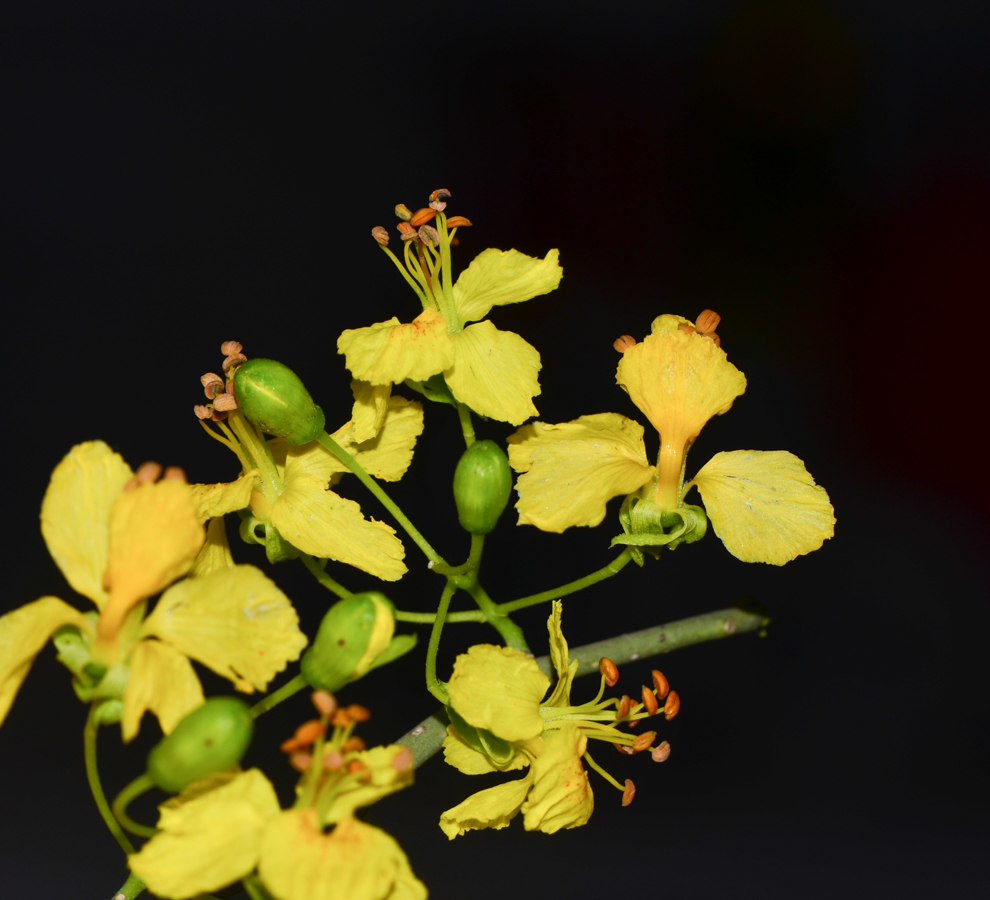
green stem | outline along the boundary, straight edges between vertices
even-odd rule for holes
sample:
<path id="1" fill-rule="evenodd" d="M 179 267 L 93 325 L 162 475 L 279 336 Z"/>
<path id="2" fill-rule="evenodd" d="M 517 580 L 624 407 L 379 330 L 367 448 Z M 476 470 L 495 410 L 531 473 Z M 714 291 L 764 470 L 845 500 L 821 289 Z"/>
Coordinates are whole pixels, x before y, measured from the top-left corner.
<path id="1" fill-rule="evenodd" d="M 434 565 L 447 565 L 442 557 L 437 553 L 400 509 L 377 483 L 367 473 L 359 463 L 325 432 L 316 439 L 355 474 L 362 483 L 389 511 L 414 542 Z"/>
<path id="2" fill-rule="evenodd" d="M 88 783 L 99 811 L 109 829 L 125 854 L 133 854 L 135 850 L 120 825 L 114 817 L 105 796 L 99 776 L 97 762 L 97 735 L 99 724 L 97 717 L 97 708 L 101 701 L 97 700 L 91 705 L 84 728 L 84 760 Z"/>
<path id="3" fill-rule="evenodd" d="M 245 891 L 252 900 L 271 900 L 271 897 L 258 878 L 254 873 L 250 873 L 241 880 Z"/>
<path id="4" fill-rule="evenodd" d="M 302 674 L 298 674 L 275 691 L 263 698 L 250 709 L 251 715 L 255 718 L 268 711 L 286 699 L 309 686 Z"/>
<path id="5" fill-rule="evenodd" d="M 144 891 L 146 886 L 142 880 L 132 873 L 128 877 L 126 881 L 117 892 L 116 891 L 111 900 L 133 900 L 137 897 Z"/>
<path id="6" fill-rule="evenodd" d="M 609 656 L 617 665 L 669 652 L 695 644 L 760 630 L 770 621 L 762 611 L 753 611 L 736 608 L 729 608 L 680 620 L 576 648 L 570 649 L 570 660 L 579 660 L 578 675 L 599 673 L 598 660 L 603 656 Z M 414 766 L 418 767 L 438 751 L 446 734 L 447 717 L 443 710 L 439 710 L 401 737 L 395 742 L 411 749 L 414 755 Z M 549 657 L 545 656 L 535 660 L 543 672 L 550 673 L 551 667 Z"/>
<path id="7" fill-rule="evenodd" d="M 446 617 L 446 623 L 451 624 L 470 622 L 486 622 L 486 616 L 479 610 L 470 610 L 448 613 Z M 396 621 L 423 624 L 433 624 L 436 620 L 436 613 L 420 613 L 396 610 L 395 615 Z"/>
<path id="8" fill-rule="evenodd" d="M 440 638 L 451 599 L 456 590 L 452 580 L 448 579 L 442 592 L 432 629 L 427 650 L 425 667 L 427 688 L 434 697 L 446 706 L 449 702 L 446 684 L 437 677 L 436 670 L 436 659 Z"/>
<path id="9" fill-rule="evenodd" d="M 475 441 L 475 433 L 471 416 L 470 409 L 466 406 L 458 402 L 456 406 L 465 443 L 467 447 L 471 447 Z"/>
<path id="10" fill-rule="evenodd" d="M 576 592 L 615 575 L 632 560 L 631 550 L 627 547 L 622 553 L 604 567 L 581 578 L 554 589 L 545 591 L 515 600 L 497 604 L 496 609 L 499 614 L 504 615 L 534 605 L 551 600 L 559 599 L 568 594 Z"/>
<path id="11" fill-rule="evenodd" d="M 313 557 L 304 553 L 300 553 L 300 559 L 317 581 L 323 586 L 342 599 L 346 599 L 354 594 L 350 591 L 331 578 Z"/>
<path id="12" fill-rule="evenodd" d="M 498 610 L 497 606 L 478 581 L 464 585 L 464 588 L 475 601 L 485 616 L 485 620 L 497 630 L 505 643 L 509 646 L 526 653 L 530 652 L 522 631 L 508 616 Z"/>
<path id="13" fill-rule="evenodd" d="M 127 814 L 127 808 L 131 802 L 155 786 L 148 774 L 144 773 L 131 782 L 120 791 L 114 800 L 111 808 L 114 816 L 125 829 L 136 835 L 143 837 L 151 837 L 158 833 L 158 829 L 135 822 Z"/>

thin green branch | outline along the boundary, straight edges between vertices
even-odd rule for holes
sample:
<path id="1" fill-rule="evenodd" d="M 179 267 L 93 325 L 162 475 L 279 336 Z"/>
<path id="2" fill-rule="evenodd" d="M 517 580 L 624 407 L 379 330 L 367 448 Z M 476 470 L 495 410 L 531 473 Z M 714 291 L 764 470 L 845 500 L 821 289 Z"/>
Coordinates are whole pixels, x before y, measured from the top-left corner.
<path id="1" fill-rule="evenodd" d="M 547 601 L 559 599 L 564 596 L 581 590 L 615 575 L 625 567 L 632 559 L 631 550 L 627 547 L 623 552 L 604 567 L 588 575 L 559 587 L 515 600 L 497 604 L 496 609 L 498 613 L 503 615 Z"/>
<path id="2" fill-rule="evenodd" d="M 302 674 L 298 674 L 275 691 L 263 698 L 250 709 L 251 715 L 256 718 L 296 693 L 308 687 L 307 683 Z"/>
<path id="3" fill-rule="evenodd" d="M 485 620 L 497 630 L 505 643 L 509 646 L 526 653 L 530 652 L 522 630 L 508 616 L 498 610 L 497 606 L 484 589 L 477 581 L 472 581 L 464 585 L 465 589 L 475 601 L 485 616 Z"/>
<path id="4" fill-rule="evenodd" d="M 442 592 L 432 629 L 427 650 L 425 666 L 427 688 L 434 697 L 445 705 L 449 702 L 446 683 L 438 678 L 436 672 L 436 659 L 440 638 L 451 599 L 456 590 L 452 580 L 448 579 Z"/>
<path id="5" fill-rule="evenodd" d="M 672 622 L 576 648 L 570 649 L 570 659 L 579 661 L 578 675 L 598 673 L 598 660 L 603 656 L 609 656 L 617 665 L 666 653 L 695 644 L 761 630 L 769 621 L 764 612 L 735 608 L 729 608 Z M 414 766 L 418 767 L 439 750 L 446 733 L 447 718 L 442 708 L 420 723 L 395 742 L 411 749 L 414 756 Z M 542 671 L 549 674 L 551 669 L 550 657 L 544 656 L 536 660 Z"/>
<path id="6" fill-rule="evenodd" d="M 446 617 L 446 624 L 452 624 L 470 622 L 487 622 L 484 613 L 479 610 L 471 610 L 448 613 Z M 396 610 L 395 615 L 396 621 L 423 624 L 433 624 L 436 619 L 436 613 L 420 613 Z"/>
<path id="7" fill-rule="evenodd" d="M 320 584 L 342 599 L 346 599 L 354 594 L 330 577 L 320 565 L 314 557 L 304 553 L 300 553 L 300 559 L 309 571 Z"/>
<path id="8" fill-rule="evenodd" d="M 98 809 L 107 826 L 125 854 L 133 854 L 135 850 L 120 825 L 114 817 L 111 810 L 100 781 L 97 762 L 97 736 L 99 725 L 97 717 L 97 708 L 102 701 L 97 700 L 91 704 L 84 728 L 84 759 L 87 779 Z"/>
<path id="9" fill-rule="evenodd" d="M 111 808 L 114 816 L 126 830 L 138 836 L 145 837 L 151 837 L 158 833 L 158 829 L 150 826 L 141 825 L 130 818 L 127 812 L 127 808 L 131 802 L 155 786 L 147 773 L 142 773 L 120 791 L 114 800 Z"/>
<path id="10" fill-rule="evenodd" d="M 470 410 L 467 406 L 458 402 L 456 407 L 459 418 L 463 436 L 467 447 L 471 447 L 475 441 L 476 438 Z"/>
<path id="11" fill-rule="evenodd" d="M 111 900 L 134 900 L 144 891 L 146 886 L 142 880 L 132 873 L 128 877 L 126 881 L 117 892 L 115 892 Z"/>

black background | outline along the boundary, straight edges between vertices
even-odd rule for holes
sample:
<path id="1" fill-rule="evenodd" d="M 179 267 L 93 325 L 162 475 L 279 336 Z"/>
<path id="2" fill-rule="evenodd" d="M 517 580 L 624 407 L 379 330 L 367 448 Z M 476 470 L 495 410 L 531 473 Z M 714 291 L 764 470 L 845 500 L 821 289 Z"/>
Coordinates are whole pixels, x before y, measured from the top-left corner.
<path id="1" fill-rule="evenodd" d="M 75 442 L 104 438 L 134 466 L 147 458 L 184 466 L 192 481 L 232 480 L 237 461 L 203 435 L 192 414 L 202 372 L 219 368 L 221 341 L 238 338 L 248 354 L 283 359 L 301 374 L 334 428 L 349 416 L 348 378 L 334 344 L 340 330 L 416 313 L 417 303 L 368 234 L 401 201 L 416 209 L 439 186 L 453 191 L 448 213 L 468 215 L 456 267 L 489 245 L 541 255 L 559 246 L 565 277 L 556 293 L 492 312 L 497 327 L 518 331 L 543 353 L 541 419 L 554 423 L 605 410 L 640 415 L 614 381 L 616 335 L 645 335 L 655 314 L 719 311 L 723 346 L 750 383 L 729 414 L 708 424 L 691 455 L 692 472 L 718 449 L 788 449 L 800 455 L 836 505 L 837 534 L 821 551 L 780 568 L 736 562 L 714 536 L 565 601 L 564 626 L 571 645 L 757 597 L 774 616 L 766 639 L 748 635 L 675 653 L 661 663 L 684 700 L 680 718 L 661 730 L 674 749 L 665 766 L 598 751 L 598 760 L 639 787 L 633 807 L 593 774 L 597 810 L 588 826 L 551 837 L 511 828 L 446 840 L 435 824 L 440 812 L 487 783 L 429 762 L 413 788 L 366 811 L 400 840 L 434 897 L 573 896 L 643 890 L 676 897 L 974 896 L 985 877 L 988 725 L 985 683 L 987 490 L 983 425 L 990 182 L 986 3 L 704 1 L 687 3 L 399 4 L 4 4 L 0 93 L 2 243 L 4 611 L 48 593 L 78 603 L 46 553 L 36 517 L 50 471 Z M 39 657 L 1 731 L 0 895 L 23 898 L 109 897 L 126 876 L 120 853 L 98 816 L 84 782 L 80 733 L 85 714 L 49 647 Z M 564 582 L 606 563 L 615 513 L 598 529 L 548 536 L 505 520 L 488 542 L 485 581 L 499 601 Z M 448 487 L 461 440 L 451 410 L 431 406 L 411 471 L 393 493 L 448 558 L 466 553 Z M 373 710 L 368 742 L 393 739 L 434 707 L 421 686 L 421 652 L 346 690 Z M 262 721 L 247 763 L 264 763 L 288 800 L 293 777 L 274 749 L 310 713 L 302 695 Z M 157 730 L 150 717 L 133 749 L 107 729 L 100 746 L 108 792 L 139 773 Z M 408 543 L 411 574 L 389 592 L 401 608 L 431 610 L 441 587 Z M 311 632 L 330 598 L 289 564 L 275 572 Z M 480 625 L 446 631 L 440 670 L 470 642 L 492 638 Z M 519 616 L 537 651 L 546 651 L 543 607 Z M 634 693 L 650 672 L 650 662 L 625 666 L 619 688 Z M 353 483 L 343 490 L 376 516 L 378 506 Z M 488 421 L 480 434 L 500 441 L 513 429 Z M 372 580 L 338 567 L 340 579 L 357 590 Z M 234 545 L 239 560 L 261 563 L 257 549 Z"/>

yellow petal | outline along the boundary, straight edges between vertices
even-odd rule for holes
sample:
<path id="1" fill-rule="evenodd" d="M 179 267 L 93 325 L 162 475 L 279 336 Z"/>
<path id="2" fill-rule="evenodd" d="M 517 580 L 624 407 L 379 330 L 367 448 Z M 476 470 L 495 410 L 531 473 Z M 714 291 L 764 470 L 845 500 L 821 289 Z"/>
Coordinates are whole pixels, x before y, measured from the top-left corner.
<path id="1" fill-rule="evenodd" d="M 41 530 L 52 557 L 70 585 L 78 592 L 102 608 L 107 596 L 103 586 L 103 576 L 107 566 L 108 525 L 111 507 L 133 473 L 122 458 L 100 440 L 76 445 L 55 468 L 42 504 L 41 517 Z"/>
<path id="2" fill-rule="evenodd" d="M 440 827 L 450 840 L 469 831 L 490 828 L 495 830 L 504 828 L 519 811 L 532 784 L 532 773 L 528 772 L 522 779 L 513 780 L 473 794 L 460 804 L 442 813 L 440 820 Z"/>
<path id="3" fill-rule="evenodd" d="M 267 824 L 279 811 L 278 800 L 270 783 L 258 769 L 251 769 L 224 785 L 185 803 L 161 807 L 159 826 L 162 830 L 129 859 L 130 868 L 158 896 L 180 900 L 219 889 L 251 872 L 257 864 L 261 840 Z"/>
<path id="4" fill-rule="evenodd" d="M 299 656 L 308 641 L 298 628 L 298 617 L 288 598 L 259 570 L 247 564 L 212 572 L 201 578 L 189 578 L 175 585 L 164 594 L 142 627 L 141 637 L 158 637 L 185 655 L 200 662 L 250 694 L 252 687 L 262 691 L 274 676 Z"/>
<path id="5" fill-rule="evenodd" d="M 215 570 L 233 567 L 234 563 L 226 536 L 224 517 L 220 516 L 210 519 L 207 528 L 206 541 L 199 552 L 189 573 L 191 577 L 202 577 Z"/>
<path id="6" fill-rule="evenodd" d="M 279 900 L 400 900 L 426 900 L 426 887 L 413 875 L 407 857 L 396 841 L 383 831 L 352 818 L 343 820 L 328 835 L 321 832 L 314 809 L 295 809 L 282 813 L 271 821 L 262 839 L 259 873 L 268 890 Z"/>
<path id="7" fill-rule="evenodd" d="M 102 646 L 113 649 L 117 633 L 127 612 L 138 602 L 160 592 L 170 583 L 189 571 L 204 541 L 204 531 L 196 516 L 189 485 L 180 480 L 166 480 L 151 484 L 143 484 L 120 495 L 110 511 L 108 562 L 104 582 L 110 593 L 98 624 L 98 640 Z"/>
<path id="8" fill-rule="evenodd" d="M 205 523 L 209 518 L 222 516 L 248 507 L 252 491 L 257 489 L 257 469 L 243 474 L 233 483 L 201 484 L 189 485 L 197 517 L 201 523 Z"/>
<path id="9" fill-rule="evenodd" d="M 540 393 L 538 375 L 541 365 L 539 353 L 516 333 L 498 330 L 490 321 L 482 321 L 451 336 L 455 351 L 453 366 L 443 371 L 446 383 L 455 397 L 481 415 L 517 425 L 537 413 L 531 399 Z"/>
<path id="10" fill-rule="evenodd" d="M 446 321 L 438 311 L 432 308 L 423 311 L 412 323 L 402 325 L 396 317 L 368 327 L 343 331 L 337 342 L 338 353 L 345 355 L 346 365 L 356 379 L 375 385 L 383 385 L 406 380 L 422 381 L 454 364 L 454 352 Z"/>
<path id="11" fill-rule="evenodd" d="M 74 625 L 87 634 L 93 630 L 83 614 L 56 597 L 48 596 L 27 604 L 0 617 L 0 724 L 4 720 L 36 656 L 56 630 L 65 625 Z"/>
<path id="12" fill-rule="evenodd" d="M 591 816 L 594 804 L 592 791 L 581 758 L 586 749 L 587 738 L 575 724 L 568 722 L 560 730 L 548 732 L 544 740 L 543 751 L 535 760 L 531 769 L 534 779 L 533 787 L 522 807 L 525 829 L 553 833 L 563 828 L 573 828 L 585 824 Z"/>
<path id="13" fill-rule="evenodd" d="M 717 453 L 695 476 L 693 483 L 698 488 L 715 531 L 732 554 L 745 562 L 763 562 L 780 565 L 817 549 L 834 534 L 834 512 L 825 489 L 816 484 L 800 459 L 787 451 L 735 451 Z"/>
<path id="14" fill-rule="evenodd" d="M 507 741 L 522 741 L 538 736 L 544 727 L 539 708 L 550 682 L 532 658 L 512 648 L 489 645 L 475 645 L 457 657 L 448 687 L 451 705 L 469 724 L 477 728 L 484 728 Z"/>
<path id="15" fill-rule="evenodd" d="M 653 478 L 653 469 L 647 462 L 641 425 L 618 414 L 604 413 L 580 418 L 574 422 L 559 424 L 531 423 L 509 437 L 509 461 L 515 470 L 524 473 L 517 480 L 519 524 L 529 524 L 550 532 L 561 532 L 572 526 L 597 526 L 605 517 L 607 500 L 632 493 Z"/>
<path id="16" fill-rule="evenodd" d="M 515 250 L 503 251 L 491 248 L 481 252 L 461 274 L 453 287 L 454 302 L 461 322 L 482 320 L 494 306 L 521 302 L 557 289 L 562 276 L 562 269 L 558 263 L 558 249 L 551 250 L 544 259 L 527 256 Z"/>
<path id="17" fill-rule="evenodd" d="M 326 814 L 325 823 L 332 823 L 341 821 L 353 815 L 358 808 L 370 805 L 387 796 L 412 785 L 414 776 L 413 769 L 408 764 L 409 750 L 398 745 L 387 745 L 345 755 L 345 765 L 355 761 L 365 768 L 366 772 L 362 781 L 335 796 Z M 405 761 L 396 769 L 397 757 Z"/>
<path id="18" fill-rule="evenodd" d="M 571 686 L 578 667 L 578 661 L 570 662 L 568 646 L 561 629 L 562 603 L 559 599 L 553 602 L 552 611 L 547 623 L 549 635 L 551 661 L 558 680 L 553 692 L 543 705 L 553 707 L 570 706 L 570 698 Z"/>
<path id="19" fill-rule="evenodd" d="M 291 480 L 271 510 L 271 520 L 284 538 L 300 550 L 316 557 L 334 559 L 356 567 L 387 581 L 398 580 L 407 570 L 403 563 L 404 549 L 392 528 L 381 522 L 365 519 L 357 503 L 325 490 L 320 482 L 310 476 L 300 476 Z"/>
<path id="20" fill-rule="evenodd" d="M 377 436 L 363 442 L 355 442 L 350 434 L 343 445 L 370 475 L 384 481 L 396 481 L 401 479 L 411 462 L 416 441 L 423 430 L 423 409 L 420 403 L 397 396 L 389 398 L 387 414 Z"/>
<path id="21" fill-rule="evenodd" d="M 125 744 L 137 735 L 144 712 L 149 710 L 157 716 L 163 733 L 168 734 L 185 715 L 203 703 L 204 697 L 201 685 L 189 660 L 169 645 L 153 640 L 137 642 L 130 659 L 130 673 L 123 700 L 122 734 Z"/>
<path id="22" fill-rule="evenodd" d="M 352 412 L 352 436 L 354 441 L 361 442 L 374 438 L 381 428 L 386 415 L 391 388 L 391 383 L 383 385 L 374 385 L 358 380 L 352 380 L 351 385 L 354 401 Z"/>
<path id="23" fill-rule="evenodd" d="M 491 759 L 486 755 L 473 748 L 464 741 L 453 727 L 449 725 L 447 729 L 447 736 L 442 743 L 445 761 L 462 773 L 470 775 L 476 775 L 499 771 L 510 771 L 525 768 L 529 763 L 529 758 L 522 751 L 517 751 L 508 763 L 497 767 L 493 765 Z"/>

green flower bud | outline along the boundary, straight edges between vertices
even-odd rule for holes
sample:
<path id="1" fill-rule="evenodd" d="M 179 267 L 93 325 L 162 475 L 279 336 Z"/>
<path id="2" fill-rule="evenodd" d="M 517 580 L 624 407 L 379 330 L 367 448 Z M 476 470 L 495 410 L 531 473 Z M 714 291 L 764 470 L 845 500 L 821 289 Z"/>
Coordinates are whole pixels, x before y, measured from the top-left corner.
<path id="1" fill-rule="evenodd" d="M 460 525 L 471 534 L 486 534 L 493 530 L 508 501 L 512 486 L 512 475 L 506 455 L 496 443 L 490 440 L 477 441 L 467 449 L 461 457 L 455 470 L 453 487 Z"/>
<path id="2" fill-rule="evenodd" d="M 315 404 L 302 382 L 291 369 L 277 361 L 265 359 L 250 359 L 238 368 L 234 377 L 234 392 L 238 405 L 247 417 L 264 432 L 282 438 L 290 445 L 306 444 L 318 437 L 324 431 L 325 419 L 321 408 Z"/>
<path id="3" fill-rule="evenodd" d="M 325 615 L 314 640 L 301 658 L 301 673 L 311 687 L 335 692 L 344 685 L 359 678 L 372 668 L 376 658 L 388 648 L 393 638 L 395 624 L 393 603 L 383 594 L 375 590 L 350 596 L 335 603 Z"/>
<path id="4" fill-rule="evenodd" d="M 186 715 L 169 734 L 152 749 L 147 760 L 147 774 L 155 785 L 169 793 L 178 793 L 192 782 L 238 764 L 250 745 L 254 726 L 249 707 L 242 700 L 232 697 L 217 697 L 209 699 Z"/>

